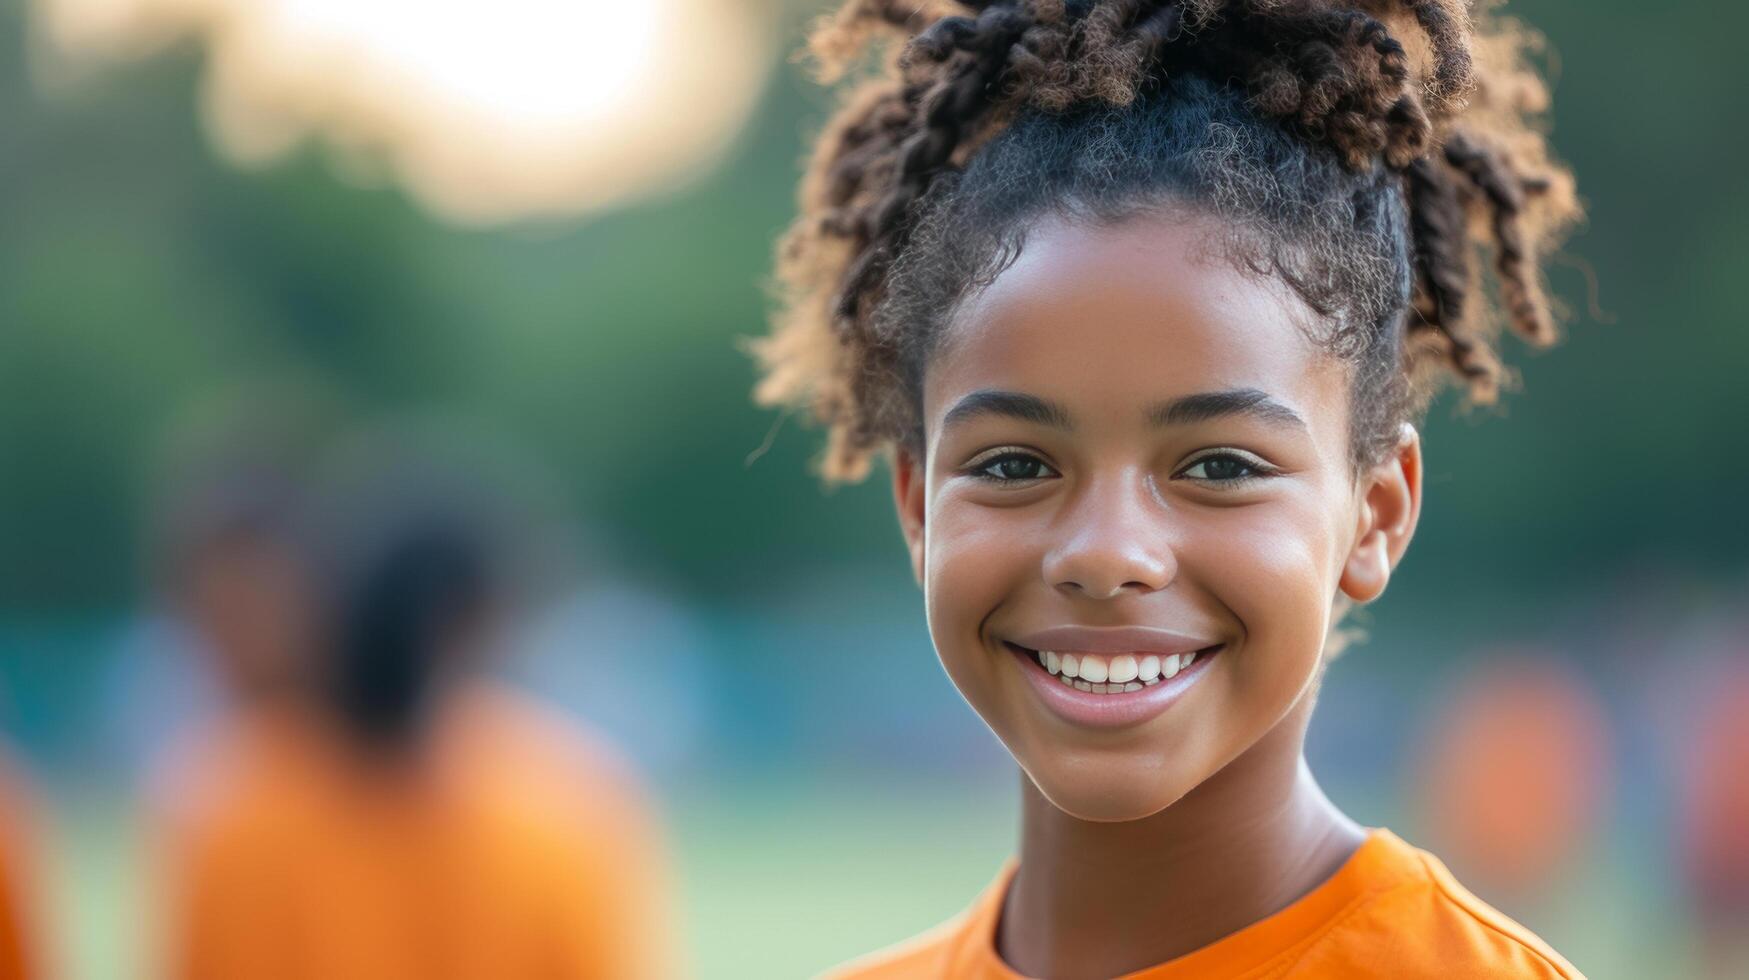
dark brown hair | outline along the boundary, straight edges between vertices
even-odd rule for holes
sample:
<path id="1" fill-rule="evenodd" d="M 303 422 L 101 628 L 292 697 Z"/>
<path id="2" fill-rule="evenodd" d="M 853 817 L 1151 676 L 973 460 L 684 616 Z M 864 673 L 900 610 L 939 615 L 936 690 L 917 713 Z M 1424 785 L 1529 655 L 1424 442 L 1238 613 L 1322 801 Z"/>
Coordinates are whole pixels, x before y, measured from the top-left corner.
<path id="1" fill-rule="evenodd" d="M 879 53 L 878 69 L 853 88 L 819 140 L 800 193 L 800 214 L 780 246 L 778 276 L 784 295 L 775 331 L 755 347 L 764 370 L 758 400 L 803 407 L 828 428 L 827 479 L 857 479 L 881 447 L 920 444 L 919 387 L 926 358 L 957 303 L 1013 261 L 1031 224 L 1050 213 L 1104 222 L 1183 206 L 1214 215 L 1231 228 L 1230 254 L 1245 268 L 1282 277 L 1330 326 L 1327 349 L 1353 362 L 1355 463 L 1374 461 L 1394 443 L 1397 422 L 1420 417 L 1444 377 L 1461 381 L 1473 403 L 1491 403 L 1511 378 L 1493 344 L 1502 321 L 1533 346 L 1555 341 L 1555 315 L 1541 285 L 1539 259 L 1581 215 L 1570 172 L 1550 158 L 1542 125 L 1548 90 L 1525 61 L 1540 39 L 1517 22 L 1449 0 L 1337 3 L 1297 0 L 988 0 L 981 2 L 852 0 L 817 31 L 812 44 L 828 79 L 855 72 Z"/>

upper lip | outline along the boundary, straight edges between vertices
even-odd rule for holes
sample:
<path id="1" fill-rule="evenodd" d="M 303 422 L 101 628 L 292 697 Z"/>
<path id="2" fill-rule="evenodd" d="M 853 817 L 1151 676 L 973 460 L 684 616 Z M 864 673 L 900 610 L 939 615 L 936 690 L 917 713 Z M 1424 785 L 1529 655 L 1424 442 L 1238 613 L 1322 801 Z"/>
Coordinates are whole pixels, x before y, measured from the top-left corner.
<path id="1" fill-rule="evenodd" d="M 1009 638 L 1011 643 L 1033 650 L 1062 652 L 1109 654 L 1151 654 L 1163 656 L 1193 652 L 1217 645 L 1221 641 L 1204 636 L 1160 628 L 1139 626 L 1109 627 L 1069 626 L 1051 627 Z"/>

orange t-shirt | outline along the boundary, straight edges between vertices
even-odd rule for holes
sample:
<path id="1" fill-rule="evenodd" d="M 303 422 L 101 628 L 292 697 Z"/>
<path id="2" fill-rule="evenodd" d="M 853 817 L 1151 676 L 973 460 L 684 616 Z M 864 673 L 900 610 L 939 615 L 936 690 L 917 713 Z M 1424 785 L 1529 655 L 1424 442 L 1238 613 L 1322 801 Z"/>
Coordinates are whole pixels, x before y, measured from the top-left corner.
<path id="1" fill-rule="evenodd" d="M 458 698 L 438 717 L 419 778 L 392 784 L 357 767 L 330 733 L 295 715 L 257 714 L 214 732 L 157 787 L 164 808 L 167 899 L 164 906 L 169 974 L 179 980 L 452 980 L 522 977 L 570 980 L 668 977 L 677 970 L 669 920 L 666 855 L 653 811 L 612 756 L 583 742 L 571 728 L 505 693 L 475 691 Z"/>
<path id="2" fill-rule="evenodd" d="M 35 891 L 37 835 L 34 826 L 35 809 L 27 784 L 4 753 L 0 753 L 0 980 L 25 980 L 45 973 L 36 936 L 37 896 Z"/>
<path id="3" fill-rule="evenodd" d="M 1411 846 L 1387 830 L 1375 829 L 1334 875 L 1287 908 L 1207 946 L 1162 964 L 1125 975 L 1124 980 L 1177 980 L 1384 977 L 1581 978 L 1581 974 L 1541 940 L 1461 887 L 1436 857 Z M 827 975 L 838 980 L 1021 980 L 997 955 L 994 937 L 1007 886 L 1017 865 L 1011 860 L 995 883 L 962 916 L 901 946 L 861 959 Z"/>

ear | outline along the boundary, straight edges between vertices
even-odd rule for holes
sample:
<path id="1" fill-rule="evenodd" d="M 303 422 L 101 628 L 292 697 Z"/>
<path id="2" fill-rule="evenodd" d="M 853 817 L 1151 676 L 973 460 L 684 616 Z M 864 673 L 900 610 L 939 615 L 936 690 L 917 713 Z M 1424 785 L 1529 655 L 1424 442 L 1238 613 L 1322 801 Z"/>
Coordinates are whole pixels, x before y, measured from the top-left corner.
<path id="1" fill-rule="evenodd" d="M 1342 592 L 1358 603 L 1371 602 L 1384 592 L 1391 574 L 1407 548 L 1418 521 L 1422 494 L 1422 459 L 1418 433 L 1412 425 L 1403 423 L 1397 448 L 1391 456 L 1363 475 L 1360 488 L 1361 496 L 1355 538 L 1338 583 Z"/>
<path id="2" fill-rule="evenodd" d="M 906 542 L 915 578 L 919 584 L 923 584 L 924 529 L 926 469 L 923 463 L 905 449 L 897 449 L 893 456 L 893 489 L 895 506 L 901 530 Z"/>

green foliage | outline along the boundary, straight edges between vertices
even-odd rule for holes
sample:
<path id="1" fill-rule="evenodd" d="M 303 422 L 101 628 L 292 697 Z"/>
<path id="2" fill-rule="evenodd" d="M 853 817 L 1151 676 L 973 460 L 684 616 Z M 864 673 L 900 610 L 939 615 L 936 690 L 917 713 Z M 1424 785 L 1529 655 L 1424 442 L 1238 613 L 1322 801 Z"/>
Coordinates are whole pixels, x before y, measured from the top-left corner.
<path id="1" fill-rule="evenodd" d="M 694 188 L 583 223 L 491 232 L 445 227 L 388 188 L 359 188 L 337 178 L 316 149 L 263 173 L 239 173 L 215 157 L 195 118 L 196 55 L 186 50 L 47 94 L 28 85 L 20 12 L 8 8 L 0 25 L 0 382 L 7 404 L 0 423 L 0 604 L 18 614 L 119 607 L 134 589 L 142 478 L 168 427 L 198 401 L 296 378 L 330 392 L 357 414 L 440 409 L 501 429 L 550 466 L 614 566 L 640 568 L 711 599 L 730 599 L 814 565 L 881 563 L 897 581 L 905 576 L 880 482 L 827 494 L 805 472 L 818 440 L 790 419 L 751 467 L 777 418 L 749 405 L 752 371 L 736 340 L 762 331 L 770 244 L 787 219 L 804 136 L 824 115 L 821 97 L 786 67 L 729 162 Z M 1749 523 L 1731 519 L 1733 489 L 1749 478 L 1739 430 L 1746 402 L 1736 378 L 1749 358 L 1732 279 L 1745 261 L 1749 192 L 1740 167 L 1742 129 L 1722 126 L 1734 94 L 1716 80 L 1739 32 L 1724 27 L 1657 36 L 1628 4 L 1538 2 L 1515 8 L 1546 30 L 1559 54 L 1555 146 L 1574 163 L 1592 218 L 1567 251 L 1595 268 L 1607 322 L 1587 318 L 1584 276 L 1557 266 L 1553 285 L 1579 313 L 1566 344 L 1540 357 L 1509 347 L 1527 382 L 1501 418 L 1464 419 L 1436 405 L 1428 434 L 1428 511 L 1399 588 L 1426 595 L 1477 585 L 1544 590 L 1651 559 L 1720 570 L 1743 566 Z"/>

